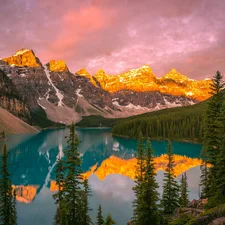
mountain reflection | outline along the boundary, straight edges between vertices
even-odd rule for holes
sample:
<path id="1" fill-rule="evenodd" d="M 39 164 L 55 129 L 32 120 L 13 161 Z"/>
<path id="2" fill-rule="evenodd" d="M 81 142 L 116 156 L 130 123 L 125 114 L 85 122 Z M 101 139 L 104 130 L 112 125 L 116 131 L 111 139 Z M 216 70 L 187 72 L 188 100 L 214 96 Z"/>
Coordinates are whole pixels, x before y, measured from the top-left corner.
<path id="1" fill-rule="evenodd" d="M 24 203 L 29 203 L 33 201 L 36 195 L 45 187 L 53 191 L 58 190 L 54 183 L 55 177 L 55 170 L 56 160 L 59 155 L 62 157 L 67 145 L 66 137 L 70 134 L 68 129 L 44 130 L 43 131 L 35 135 L 13 135 L 9 137 L 8 145 L 9 147 L 10 170 L 14 187 L 17 191 L 18 195 L 17 200 Z M 115 138 L 111 136 L 110 129 L 77 129 L 77 133 L 81 141 L 79 148 L 82 160 L 82 168 L 86 177 L 89 177 L 94 174 L 101 180 L 104 180 L 107 176 L 112 174 L 123 175 L 133 179 L 134 177 L 134 169 L 136 161 L 135 156 L 137 141 L 134 139 Z M 186 143 L 173 142 L 174 153 L 177 154 L 175 158 L 176 163 L 175 172 L 178 175 L 191 168 L 201 164 L 201 160 L 198 159 L 201 151 L 201 145 Z M 166 165 L 165 155 L 167 142 L 165 141 L 152 141 L 152 146 L 155 151 L 155 159 L 157 171 L 165 169 Z"/>

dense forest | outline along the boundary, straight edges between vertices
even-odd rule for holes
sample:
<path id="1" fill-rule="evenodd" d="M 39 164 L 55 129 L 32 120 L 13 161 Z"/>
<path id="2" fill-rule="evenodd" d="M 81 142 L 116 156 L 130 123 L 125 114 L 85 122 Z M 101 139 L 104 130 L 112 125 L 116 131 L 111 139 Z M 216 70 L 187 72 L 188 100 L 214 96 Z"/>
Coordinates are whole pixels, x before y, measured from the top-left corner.
<path id="1" fill-rule="evenodd" d="M 122 120 L 113 127 L 113 135 L 125 136 L 130 137 L 136 137 L 141 132 L 144 137 L 149 137 L 152 139 L 160 139 L 169 138 L 175 140 L 184 140 L 196 142 L 201 142 L 203 137 L 204 116 L 207 105 L 207 101 L 203 102 L 192 106 L 190 106 L 179 108 L 166 109 L 137 116 L 128 118 Z"/>

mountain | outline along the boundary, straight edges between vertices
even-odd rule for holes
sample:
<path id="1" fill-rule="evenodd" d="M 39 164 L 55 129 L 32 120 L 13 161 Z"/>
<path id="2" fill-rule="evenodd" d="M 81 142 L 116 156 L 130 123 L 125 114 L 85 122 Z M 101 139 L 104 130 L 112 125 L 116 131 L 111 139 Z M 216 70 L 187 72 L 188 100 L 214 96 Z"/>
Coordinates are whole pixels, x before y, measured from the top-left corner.
<path id="1" fill-rule="evenodd" d="M 110 92 L 116 92 L 124 89 L 139 92 L 156 92 L 156 91 L 167 94 L 175 96 L 183 96 L 197 100 L 201 101 L 206 99 L 210 97 L 209 92 L 208 94 L 211 81 L 208 79 L 201 81 L 192 80 L 173 69 L 167 74 L 160 78 L 157 78 L 150 67 L 145 65 L 140 68 L 131 70 L 125 73 L 117 75 L 112 76 L 105 73 L 102 69 L 97 72 L 94 76 L 100 84 L 102 88 Z"/>
<path id="2" fill-rule="evenodd" d="M 28 106 L 23 100 L 16 89 L 16 88 L 11 79 L 8 77 L 6 75 L 1 69 L 0 71 L 0 107 L 1 107 L 7 110 L 11 113 L 18 117 L 27 122 L 29 122 L 31 121 L 31 117 L 30 112 L 28 108 Z"/>
<path id="3" fill-rule="evenodd" d="M 29 125 L 12 114 L 6 110 L 0 107 L 0 132 L 2 132 L 3 130 L 7 133 L 14 134 L 31 133 L 34 133 L 38 131 L 37 129 Z"/>
<path id="4" fill-rule="evenodd" d="M 130 117 L 121 119 L 118 121 L 113 121 L 113 135 L 120 136 L 132 137 L 136 137 L 141 131 L 144 136 L 149 137 L 153 139 L 165 139 L 170 138 L 171 140 L 188 141 L 201 143 L 204 133 L 204 115 L 208 104 L 208 100 L 201 102 L 201 103 L 185 107 L 165 109 L 140 115 Z M 111 123 L 105 119 L 104 123 Z M 89 118 L 84 118 L 87 120 Z M 82 122 L 85 123 L 85 121 Z"/>
<path id="5" fill-rule="evenodd" d="M 153 111 L 160 109 L 190 105 L 197 103 L 208 96 L 210 80 L 196 81 L 187 78 L 174 70 L 161 78 L 156 77 L 149 66 L 143 66 L 140 68 L 131 70 L 123 74 L 112 76 L 107 74 L 101 69 L 92 77 L 86 69 L 81 69 L 73 74 L 63 60 L 52 60 L 44 65 L 31 49 L 21 49 L 12 56 L 0 59 L 0 70 L 5 74 L 4 79 L 13 86 L 12 90 L 16 90 L 16 95 L 22 103 L 30 116 L 30 121 L 35 124 L 51 124 L 51 121 L 58 123 L 63 123 L 68 124 L 73 121 L 78 122 L 84 116 L 96 115 L 108 118 L 121 118 Z M 0 80 L 0 86 L 4 82 Z M 1 107 L 6 108 L 2 103 Z M 7 99 L 11 99 L 12 96 Z M 25 118 L 19 117 L 25 120 Z"/>

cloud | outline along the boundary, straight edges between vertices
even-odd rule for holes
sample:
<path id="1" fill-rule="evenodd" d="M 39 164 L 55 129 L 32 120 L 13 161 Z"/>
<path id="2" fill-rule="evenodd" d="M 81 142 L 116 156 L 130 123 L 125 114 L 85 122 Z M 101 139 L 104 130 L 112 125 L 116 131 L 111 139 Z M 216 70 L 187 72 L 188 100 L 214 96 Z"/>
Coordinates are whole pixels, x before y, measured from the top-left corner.
<path id="1" fill-rule="evenodd" d="M 175 68 L 182 73 L 197 79 L 212 75 L 217 69 L 225 72 L 224 60 L 225 56 L 224 48 L 225 36 L 225 2 L 221 0 L 214 1 L 208 0 L 189 0 L 185 1 L 175 0 L 145 0 L 141 1 L 131 0 L 76 0 L 55 1 L 45 0 L 2 0 L 0 11 L 1 28 L 0 26 L 0 57 L 8 56 L 22 47 L 32 48 L 44 64 L 51 59 L 65 59 L 71 71 L 76 71 L 82 67 L 86 68 L 93 74 L 101 67 L 108 73 L 114 74 L 138 67 L 144 64 L 149 64 L 158 77 L 172 69 Z"/>

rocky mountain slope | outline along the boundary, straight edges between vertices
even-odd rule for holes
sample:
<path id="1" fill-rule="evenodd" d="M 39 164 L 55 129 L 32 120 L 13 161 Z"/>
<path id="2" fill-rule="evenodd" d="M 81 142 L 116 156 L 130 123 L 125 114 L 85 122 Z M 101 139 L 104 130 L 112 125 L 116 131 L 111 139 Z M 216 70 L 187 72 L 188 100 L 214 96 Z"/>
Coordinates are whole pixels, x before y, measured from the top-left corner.
<path id="1" fill-rule="evenodd" d="M 101 69 L 96 73 L 91 81 L 95 86 L 95 81 L 93 82 L 94 79 L 100 83 L 101 87 L 110 92 L 116 92 L 121 90 L 126 89 L 139 92 L 143 92 L 156 91 L 176 96 L 183 96 L 194 99 L 199 100 L 204 100 L 210 97 L 209 92 L 208 94 L 210 83 L 211 83 L 209 79 L 207 79 L 200 81 L 193 80 L 181 74 L 174 69 L 173 69 L 167 74 L 160 78 L 157 78 L 150 67 L 145 65 L 140 68 L 131 70 L 125 73 L 117 75 L 112 76 L 107 74 Z"/>
<path id="2" fill-rule="evenodd" d="M 15 134 L 29 133 L 33 133 L 38 131 L 37 129 L 29 125 L 12 114 L 10 113 L 6 110 L 0 107 L 0 133 L 4 130 L 6 133 Z"/>
<path id="3" fill-rule="evenodd" d="M 61 60 L 52 60 L 44 66 L 32 50 L 26 49 L 21 49 L 12 56 L 6 58 L 0 59 L 0 68 L 6 76 L 3 78 L 14 86 L 18 96 L 24 104 L 24 108 L 31 117 L 35 114 L 35 118 L 42 114 L 46 115 L 47 119 L 57 122 L 68 124 L 73 121 L 78 122 L 83 116 L 98 115 L 109 118 L 125 117 L 166 108 L 176 107 L 190 105 L 194 104 L 205 98 L 209 97 L 208 93 L 210 80 L 198 81 L 193 81 L 173 70 L 168 74 L 161 78 L 156 78 L 149 66 L 144 66 L 138 69 L 129 71 L 123 74 L 112 76 L 105 74 L 104 70 L 99 70 L 93 77 L 84 69 L 79 70 L 77 73 L 73 74 L 69 69 L 65 62 Z M 0 87 L 5 86 L 0 79 Z M 2 107 L 6 108 L 3 103 L 0 103 Z"/>

